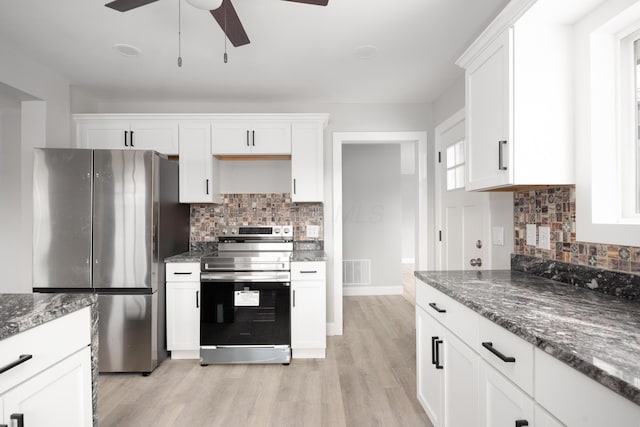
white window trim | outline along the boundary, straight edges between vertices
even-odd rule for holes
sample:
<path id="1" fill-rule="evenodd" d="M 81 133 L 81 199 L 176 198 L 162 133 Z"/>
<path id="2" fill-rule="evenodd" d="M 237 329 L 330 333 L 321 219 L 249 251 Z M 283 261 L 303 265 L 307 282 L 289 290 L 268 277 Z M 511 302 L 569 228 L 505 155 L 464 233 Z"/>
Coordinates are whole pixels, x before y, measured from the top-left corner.
<path id="1" fill-rule="evenodd" d="M 640 0 L 614 0 L 605 2 L 580 21 L 575 28 L 576 55 L 575 64 L 576 86 L 576 205 L 576 229 L 578 241 L 636 246 L 640 246 L 640 218 L 622 217 L 623 210 L 620 172 L 622 159 L 627 158 L 619 149 L 618 142 L 624 131 L 620 124 L 625 118 L 620 114 L 623 100 L 618 96 L 620 87 L 624 82 L 619 75 L 620 53 L 620 42 L 638 28 L 631 26 L 640 21 Z"/>

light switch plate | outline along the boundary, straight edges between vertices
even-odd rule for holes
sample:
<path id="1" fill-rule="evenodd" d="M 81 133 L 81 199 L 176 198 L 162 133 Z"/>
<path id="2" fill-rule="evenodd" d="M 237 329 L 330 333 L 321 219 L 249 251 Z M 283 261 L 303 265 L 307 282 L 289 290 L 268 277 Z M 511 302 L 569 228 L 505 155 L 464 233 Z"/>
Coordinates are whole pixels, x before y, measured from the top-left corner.
<path id="1" fill-rule="evenodd" d="M 319 231 L 320 227 L 316 225 L 307 225 L 306 228 L 306 237 L 309 238 L 318 238 L 319 236 Z"/>
<path id="2" fill-rule="evenodd" d="M 540 227 L 539 230 L 539 236 L 538 247 L 542 249 L 550 250 L 550 228 L 548 227 Z"/>
<path id="3" fill-rule="evenodd" d="M 532 246 L 536 246 L 537 242 L 536 235 L 537 230 L 535 229 L 537 228 L 536 224 L 527 224 L 526 227 L 526 245 Z"/>
<path id="4" fill-rule="evenodd" d="M 492 244 L 496 246 L 504 246 L 504 227 L 500 226 L 495 226 L 493 227 L 492 228 Z"/>

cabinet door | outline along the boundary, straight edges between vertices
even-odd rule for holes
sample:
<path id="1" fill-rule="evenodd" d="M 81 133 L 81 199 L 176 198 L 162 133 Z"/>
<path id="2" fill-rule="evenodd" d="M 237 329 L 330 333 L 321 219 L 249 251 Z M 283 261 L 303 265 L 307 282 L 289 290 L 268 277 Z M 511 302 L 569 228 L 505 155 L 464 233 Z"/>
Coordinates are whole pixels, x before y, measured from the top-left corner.
<path id="1" fill-rule="evenodd" d="M 240 123 L 235 122 L 227 123 L 216 122 L 212 124 L 211 137 L 211 150 L 214 155 L 247 155 L 251 153 L 251 135 L 250 124 L 242 122 Z"/>
<path id="2" fill-rule="evenodd" d="M 4 422 L 9 423 L 11 414 L 23 414 L 27 426 L 49 426 L 82 427 L 92 425 L 92 398 L 90 349 L 88 346 L 83 349 L 45 370 L 9 391 L 2 396 L 4 403 Z"/>
<path id="3" fill-rule="evenodd" d="M 321 123 L 294 123 L 292 127 L 291 150 L 292 176 L 292 187 L 291 196 L 293 202 L 323 202 L 323 131 Z"/>
<path id="4" fill-rule="evenodd" d="M 322 354 L 317 355 L 322 358 L 326 347 L 326 295 L 324 281 L 292 281 L 291 316 L 291 345 L 294 352 L 298 350 L 313 349 L 320 350 Z"/>
<path id="5" fill-rule="evenodd" d="M 534 414 L 534 401 L 514 384 L 487 363 L 484 361 L 480 361 L 480 385 L 479 389 L 480 399 L 480 427 L 511 427 L 515 426 L 517 421 L 525 421 L 529 424 L 521 424 L 533 426 Z"/>
<path id="6" fill-rule="evenodd" d="M 443 369 L 436 369 L 435 358 L 435 345 L 434 340 L 442 338 L 440 325 L 421 307 L 416 306 L 416 353 L 417 387 L 417 397 L 430 420 L 435 427 L 444 426 L 442 409 L 444 400 L 444 384 Z"/>
<path id="7" fill-rule="evenodd" d="M 140 120 L 130 122 L 130 128 L 131 136 L 129 142 L 129 146 L 135 149 L 144 150 L 154 150 L 167 155 L 178 155 L 179 150 L 178 137 L 178 122 L 169 120 Z"/>
<path id="8" fill-rule="evenodd" d="M 444 417 L 445 425 L 451 427 L 476 425 L 478 417 L 478 367 L 481 359 L 472 349 L 445 329 L 443 333 L 443 343 L 439 357 L 442 362 L 444 379 Z"/>
<path id="9" fill-rule="evenodd" d="M 183 282 L 177 283 L 167 282 L 167 289 L 166 301 L 167 309 L 166 317 L 167 327 L 167 348 L 169 351 L 176 350 L 198 350 L 200 345 L 199 339 L 200 323 L 200 282 Z"/>
<path id="10" fill-rule="evenodd" d="M 535 406 L 535 427 L 564 427 L 564 425 L 539 405 L 537 403 Z"/>
<path id="11" fill-rule="evenodd" d="M 467 138 L 466 151 L 467 166 L 466 191 L 502 186 L 513 182 L 513 164 L 512 160 L 513 148 L 512 115 L 512 99 L 513 67 L 512 63 L 513 37 L 512 29 L 508 29 L 505 33 L 491 44 L 485 50 L 466 70 L 466 132 Z"/>
<path id="12" fill-rule="evenodd" d="M 251 127 L 251 153 L 257 155 L 291 155 L 292 150 L 291 145 L 291 125 L 287 122 L 268 122 L 255 124 Z"/>
<path id="13" fill-rule="evenodd" d="M 180 203 L 211 203 L 220 201 L 219 184 L 216 173 L 218 171 L 217 164 L 218 160 L 211 155 L 211 127 L 209 122 L 186 122 L 180 124 L 179 166 L 180 196 Z"/>
<path id="14" fill-rule="evenodd" d="M 77 135 L 79 147 L 83 148 L 100 149 L 124 149 L 129 147 L 130 134 L 129 133 L 129 121 L 119 120 L 92 120 L 88 121 L 84 121 L 78 124 L 78 133 Z"/>

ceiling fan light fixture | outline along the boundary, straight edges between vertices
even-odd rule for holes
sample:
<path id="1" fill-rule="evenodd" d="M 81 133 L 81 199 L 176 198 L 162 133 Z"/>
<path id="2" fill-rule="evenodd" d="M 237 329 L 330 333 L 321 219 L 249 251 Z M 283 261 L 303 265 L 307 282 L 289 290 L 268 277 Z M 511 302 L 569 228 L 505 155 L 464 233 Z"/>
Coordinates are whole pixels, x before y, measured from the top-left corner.
<path id="1" fill-rule="evenodd" d="M 223 1 L 224 0 L 186 0 L 190 5 L 196 8 L 203 10 L 213 10 L 218 9 L 221 5 Z"/>

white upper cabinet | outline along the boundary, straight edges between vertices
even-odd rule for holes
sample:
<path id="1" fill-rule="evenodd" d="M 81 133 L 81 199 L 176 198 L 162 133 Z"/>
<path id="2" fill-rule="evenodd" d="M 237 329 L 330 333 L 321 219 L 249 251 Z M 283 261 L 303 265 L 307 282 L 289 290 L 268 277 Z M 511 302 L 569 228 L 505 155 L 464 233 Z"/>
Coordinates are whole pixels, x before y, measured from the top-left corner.
<path id="1" fill-rule="evenodd" d="M 241 121 L 219 122 L 212 123 L 212 151 L 214 155 L 238 156 L 247 155 L 291 155 L 291 123 L 287 121 Z"/>
<path id="2" fill-rule="evenodd" d="M 293 202 L 323 202 L 323 182 L 324 178 L 323 169 L 323 127 L 321 122 L 303 122 L 301 123 L 293 123 L 292 128 L 291 162 L 292 170 L 292 182 L 291 197 Z"/>
<path id="3" fill-rule="evenodd" d="M 180 189 L 180 203 L 217 203 L 221 201 L 219 189 L 220 186 L 218 160 L 211 155 L 211 123 L 204 121 L 180 121 L 179 171 Z"/>
<path id="4" fill-rule="evenodd" d="M 78 147 L 97 149 L 125 149 L 154 150 L 167 155 L 178 155 L 178 121 L 174 120 L 156 119 L 146 119 L 130 117 L 119 115 L 75 115 L 76 127 L 76 143 Z"/>
<path id="5" fill-rule="evenodd" d="M 571 24 L 553 15 L 552 0 L 517 0 L 509 3 L 505 9 L 469 48 L 457 62 L 466 72 L 466 155 L 467 163 L 466 190 L 486 190 L 521 186 L 574 184 L 574 171 L 573 102 L 572 65 L 573 50 Z"/>

